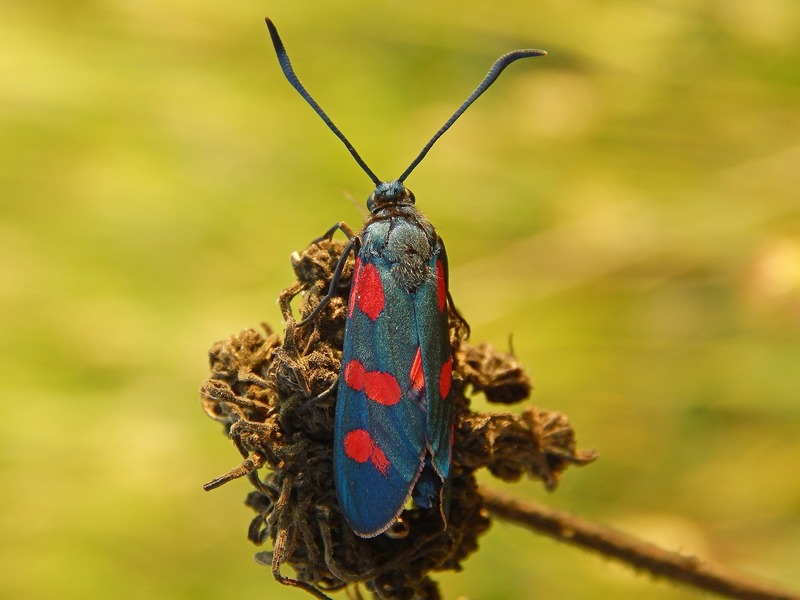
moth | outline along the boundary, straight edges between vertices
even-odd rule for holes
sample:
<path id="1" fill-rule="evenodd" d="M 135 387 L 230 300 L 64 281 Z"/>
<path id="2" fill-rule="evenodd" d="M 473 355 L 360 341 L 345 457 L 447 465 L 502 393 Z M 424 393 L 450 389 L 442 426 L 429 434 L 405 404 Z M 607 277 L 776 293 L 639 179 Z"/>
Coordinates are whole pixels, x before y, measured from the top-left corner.
<path id="1" fill-rule="evenodd" d="M 341 370 L 336 398 L 333 461 L 336 494 L 344 517 L 357 535 L 367 538 L 377 536 L 393 525 L 411 498 L 418 507 L 432 509 L 438 506 L 445 528 L 447 524 L 453 442 L 453 413 L 450 395 L 453 363 L 450 346 L 448 315 L 453 303 L 448 290 L 448 263 L 444 244 L 426 217 L 416 208 L 414 194 L 403 184 L 435 143 L 476 99 L 487 90 L 507 66 L 520 59 L 546 55 L 544 50 L 526 49 L 506 53 L 493 64 L 485 78 L 435 134 L 400 177 L 386 182 L 378 178 L 298 79 L 275 25 L 268 18 L 266 22 L 283 74 L 345 146 L 376 187 L 367 200 L 369 218 L 357 234 L 343 223 L 336 224 L 320 239 L 329 238 L 339 229 L 349 238 L 333 276 L 329 293 L 300 325 L 316 317 L 338 288 L 342 272 L 351 252 L 355 257 L 345 328 Z"/>

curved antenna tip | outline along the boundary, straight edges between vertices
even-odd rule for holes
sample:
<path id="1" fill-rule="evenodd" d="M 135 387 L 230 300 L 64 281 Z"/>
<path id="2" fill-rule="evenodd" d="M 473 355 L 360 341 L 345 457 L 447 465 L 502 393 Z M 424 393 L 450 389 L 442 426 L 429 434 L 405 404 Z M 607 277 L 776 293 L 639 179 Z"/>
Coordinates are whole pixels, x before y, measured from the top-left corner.
<path id="1" fill-rule="evenodd" d="M 343 143 L 357 163 L 376 185 L 381 181 L 364 161 L 349 141 L 315 100 L 300 81 L 293 68 L 287 52 L 274 24 L 267 16 L 265 20 L 281 68 L 287 80 L 292 86 L 306 101 L 328 127 Z"/>
<path id="2" fill-rule="evenodd" d="M 507 53 L 499 57 L 492 66 L 485 77 L 478 86 L 434 135 L 408 167 L 397 179 L 401 184 L 406 179 L 427 154 L 435 143 L 455 122 L 468 107 L 490 87 L 506 67 L 517 60 L 547 55 L 546 51 L 538 49 L 519 49 Z"/>

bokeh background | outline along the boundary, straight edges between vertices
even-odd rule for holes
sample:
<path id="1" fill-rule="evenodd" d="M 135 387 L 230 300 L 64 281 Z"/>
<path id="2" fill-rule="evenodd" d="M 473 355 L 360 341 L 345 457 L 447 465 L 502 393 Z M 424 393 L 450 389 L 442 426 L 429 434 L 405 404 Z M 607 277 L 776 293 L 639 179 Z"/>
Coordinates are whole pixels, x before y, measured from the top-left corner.
<path id="1" fill-rule="evenodd" d="M 553 495 L 532 481 L 505 488 L 658 542 L 800 589 L 800 80 L 800 5 L 795 0 L 547 1 L 346 2 L 279 3 L 160 0 L 67 2 L 40 0 L 0 8 L 0 371 L 5 417 L 0 425 L 0 598 L 303 598 L 302 592 L 281 587 L 252 558 L 243 480 L 207 494 L 199 486 L 240 461 L 231 444 L 201 411 L 197 394 L 210 344 L 264 320 L 281 327 L 275 297 L 293 279 L 288 256 L 340 219 L 358 226 L 371 185 L 339 143 L 282 78 L 262 19 L 268 13 L 278 24 L 301 78 L 381 177 L 396 177 L 502 52 L 519 47 L 545 47 L 551 56 L 515 64 L 439 143 L 407 183 L 448 245 L 453 297 L 472 324 L 473 340 L 513 348 L 536 382 L 532 403 L 570 415 L 582 448 L 596 448 L 601 458 L 588 468 L 569 470 Z M 701 594 L 660 583 L 498 521 L 460 573 L 440 576 L 447 598 L 701 598 Z"/>

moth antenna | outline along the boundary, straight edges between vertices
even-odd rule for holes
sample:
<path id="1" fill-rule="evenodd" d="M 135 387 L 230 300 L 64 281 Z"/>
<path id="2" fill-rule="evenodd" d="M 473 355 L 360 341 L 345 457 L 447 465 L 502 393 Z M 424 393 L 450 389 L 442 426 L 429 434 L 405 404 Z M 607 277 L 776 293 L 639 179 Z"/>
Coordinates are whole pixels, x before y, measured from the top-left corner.
<path id="1" fill-rule="evenodd" d="M 505 54 L 496 60 L 483 80 L 454 113 L 434 135 L 425 146 L 419 154 L 397 180 L 401 184 L 424 158 L 438 139 L 448 130 L 468 107 L 490 87 L 506 67 L 517 60 L 525 58 L 548 55 L 546 51 L 537 49 L 520 49 Z"/>
<path id="2" fill-rule="evenodd" d="M 278 59 L 279 63 L 286 78 L 295 89 L 308 103 L 326 124 L 333 133 L 340 139 L 356 161 L 376 185 L 382 182 L 369 167 L 346 137 L 314 99 L 300 81 L 294 71 L 287 52 L 275 26 L 270 19 L 265 19 Z"/>

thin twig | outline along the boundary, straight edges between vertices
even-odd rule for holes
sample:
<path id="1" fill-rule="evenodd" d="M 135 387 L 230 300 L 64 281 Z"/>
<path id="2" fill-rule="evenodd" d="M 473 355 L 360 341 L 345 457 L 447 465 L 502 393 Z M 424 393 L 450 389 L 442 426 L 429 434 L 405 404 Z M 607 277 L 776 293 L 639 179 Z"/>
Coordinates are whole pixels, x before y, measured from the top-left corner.
<path id="1" fill-rule="evenodd" d="M 489 510 L 496 516 L 549 536 L 559 541 L 574 545 L 620 561 L 638 570 L 646 571 L 656 577 L 662 577 L 729 598 L 744 600 L 800 600 L 800 596 L 771 586 L 693 557 L 667 551 L 614 529 L 590 522 L 570 514 L 527 501 L 523 501 L 481 486 L 480 491 Z"/>

